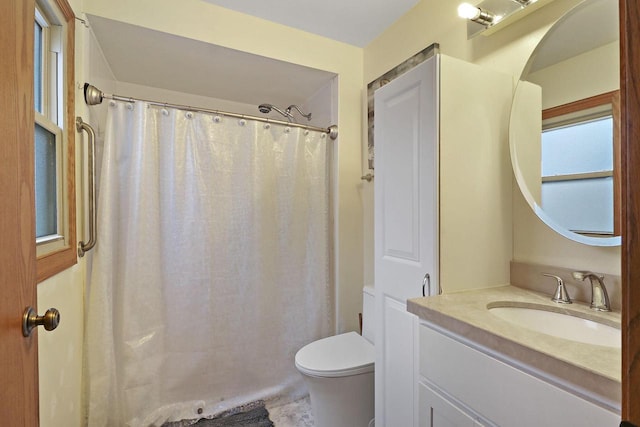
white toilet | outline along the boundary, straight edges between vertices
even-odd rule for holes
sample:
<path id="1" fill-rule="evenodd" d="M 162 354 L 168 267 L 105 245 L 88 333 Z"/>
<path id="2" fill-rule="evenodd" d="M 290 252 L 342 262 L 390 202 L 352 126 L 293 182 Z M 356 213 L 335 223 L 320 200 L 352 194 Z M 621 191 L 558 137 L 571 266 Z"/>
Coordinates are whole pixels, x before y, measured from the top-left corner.
<path id="1" fill-rule="evenodd" d="M 375 355 L 373 343 L 373 308 L 374 290 L 366 286 L 363 291 L 363 335 L 352 332 L 329 337 L 310 343 L 298 351 L 295 357 L 296 368 L 302 373 L 310 393 L 310 399 L 316 427 L 369 427 L 374 417 L 374 365 Z"/>

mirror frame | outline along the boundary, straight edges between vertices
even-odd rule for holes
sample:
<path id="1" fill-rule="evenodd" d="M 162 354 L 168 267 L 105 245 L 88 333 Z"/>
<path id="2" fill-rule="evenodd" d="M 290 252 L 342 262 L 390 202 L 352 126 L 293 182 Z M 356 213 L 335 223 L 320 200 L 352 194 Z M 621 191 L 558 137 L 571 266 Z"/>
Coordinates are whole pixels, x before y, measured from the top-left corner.
<path id="1" fill-rule="evenodd" d="M 533 59 L 548 36 L 555 26 L 562 23 L 565 19 L 569 15 L 584 4 L 586 0 L 584 0 L 568 11 L 553 24 L 549 28 L 545 34 L 537 44 L 525 66 L 516 86 L 512 102 L 510 118 L 509 133 L 509 140 L 510 154 L 513 173 L 518 184 L 521 193 L 537 217 L 546 225 L 554 231 L 567 239 L 583 244 L 591 246 L 610 247 L 619 246 L 623 243 L 620 235 L 608 237 L 599 237 L 579 234 L 569 230 L 561 225 L 548 215 L 536 201 L 532 195 L 518 164 L 516 142 L 516 131 L 513 125 L 515 121 L 516 112 L 518 103 L 522 103 L 521 99 L 523 91 L 521 84 L 525 80 L 521 79 L 527 74 Z"/>

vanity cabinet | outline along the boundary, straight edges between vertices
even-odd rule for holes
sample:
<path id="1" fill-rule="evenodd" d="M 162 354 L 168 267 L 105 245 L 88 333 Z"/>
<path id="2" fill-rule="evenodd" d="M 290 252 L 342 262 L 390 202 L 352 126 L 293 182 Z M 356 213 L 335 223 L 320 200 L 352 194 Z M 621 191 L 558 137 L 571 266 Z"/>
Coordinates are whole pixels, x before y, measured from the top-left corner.
<path id="1" fill-rule="evenodd" d="M 417 370 L 418 318 L 405 310 L 407 299 L 437 292 L 447 293 L 508 283 L 511 254 L 511 174 L 507 137 L 507 128 L 513 83 L 510 76 L 443 55 L 437 54 L 375 91 L 375 178 L 374 182 L 375 230 L 375 285 L 376 297 L 375 348 L 376 427 L 414 427 L 419 425 Z"/>
<path id="2" fill-rule="evenodd" d="M 419 382 L 419 427 L 481 427 L 485 426 L 464 409 L 455 404 L 425 383 Z"/>
<path id="3" fill-rule="evenodd" d="M 500 354 L 429 322 L 419 322 L 419 415 L 421 427 L 501 426 L 536 427 L 564 427 L 569 426 L 592 427 L 617 427 L 620 422 L 620 415 L 572 393 L 572 385 L 565 383 L 563 388 L 548 383 L 535 375 L 536 370 L 517 362 L 507 363 Z"/>

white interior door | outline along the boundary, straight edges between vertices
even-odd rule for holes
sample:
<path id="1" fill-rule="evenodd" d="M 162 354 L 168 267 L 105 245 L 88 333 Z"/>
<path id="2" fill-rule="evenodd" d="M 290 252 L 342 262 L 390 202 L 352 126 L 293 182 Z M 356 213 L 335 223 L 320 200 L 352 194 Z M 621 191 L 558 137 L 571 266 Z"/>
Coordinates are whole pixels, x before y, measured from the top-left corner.
<path id="1" fill-rule="evenodd" d="M 417 424 L 417 318 L 406 311 L 406 298 L 422 296 L 423 277 L 429 273 L 432 294 L 438 285 L 437 258 L 437 227 L 438 209 L 437 205 L 438 79 L 439 58 L 435 56 L 407 72 L 375 92 L 375 133 L 376 173 L 374 190 L 375 204 L 375 278 L 376 302 L 376 426 L 381 427 L 409 427 Z"/>

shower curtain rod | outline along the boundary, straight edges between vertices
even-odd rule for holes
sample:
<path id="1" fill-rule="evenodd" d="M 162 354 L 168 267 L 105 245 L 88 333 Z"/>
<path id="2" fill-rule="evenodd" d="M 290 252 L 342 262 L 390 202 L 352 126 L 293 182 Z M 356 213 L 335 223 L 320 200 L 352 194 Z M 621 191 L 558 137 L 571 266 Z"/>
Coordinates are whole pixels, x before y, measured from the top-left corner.
<path id="1" fill-rule="evenodd" d="M 105 94 L 94 86 L 88 83 L 84 83 L 84 93 L 85 103 L 90 106 L 101 104 L 103 99 L 108 99 L 127 102 L 143 101 L 155 106 L 175 108 L 188 111 L 215 114 L 243 119 L 248 119 L 267 123 L 280 124 L 292 127 L 296 127 L 320 132 L 328 134 L 331 140 L 335 140 L 338 135 L 338 126 L 332 125 L 327 128 L 313 126 L 256 116 L 195 107 L 177 104 L 166 103 L 138 98 L 126 97 L 114 94 Z"/>

